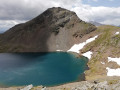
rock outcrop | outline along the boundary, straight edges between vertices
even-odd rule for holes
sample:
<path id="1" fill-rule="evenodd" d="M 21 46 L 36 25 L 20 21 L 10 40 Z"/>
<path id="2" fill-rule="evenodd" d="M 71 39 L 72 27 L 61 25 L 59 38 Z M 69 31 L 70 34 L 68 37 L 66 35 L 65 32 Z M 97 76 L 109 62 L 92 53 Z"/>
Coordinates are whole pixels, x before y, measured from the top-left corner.
<path id="1" fill-rule="evenodd" d="M 76 43 L 78 43 L 83 36 L 97 29 L 96 28 L 93 24 L 87 23 L 78 18 L 78 17 L 74 12 L 58 7 L 57 8 L 53 7 L 54 8 L 50 8 L 44 12 L 40 15 L 33 19 L 25 23 L 19 24 L 11 28 L 0 36 L 0 52 L 50 52 L 58 50 L 62 50 L 65 51 L 69 49 L 70 47 Z"/>

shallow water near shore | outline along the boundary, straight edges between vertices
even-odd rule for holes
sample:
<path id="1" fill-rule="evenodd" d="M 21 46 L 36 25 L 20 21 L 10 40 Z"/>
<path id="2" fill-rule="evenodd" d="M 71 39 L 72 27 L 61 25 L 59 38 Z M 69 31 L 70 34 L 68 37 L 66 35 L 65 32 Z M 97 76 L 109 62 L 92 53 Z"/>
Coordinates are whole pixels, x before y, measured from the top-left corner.
<path id="1" fill-rule="evenodd" d="M 0 83 L 1 85 L 12 86 L 20 86 L 32 84 L 35 86 L 39 85 L 48 86 L 60 85 L 61 84 L 72 82 L 79 80 L 83 80 L 85 79 L 83 75 L 85 70 L 87 69 L 87 65 L 88 59 L 84 57 L 78 58 L 74 56 L 74 55 L 70 53 L 60 52 L 55 52 L 51 53 L 1 53 L 0 56 Z"/>

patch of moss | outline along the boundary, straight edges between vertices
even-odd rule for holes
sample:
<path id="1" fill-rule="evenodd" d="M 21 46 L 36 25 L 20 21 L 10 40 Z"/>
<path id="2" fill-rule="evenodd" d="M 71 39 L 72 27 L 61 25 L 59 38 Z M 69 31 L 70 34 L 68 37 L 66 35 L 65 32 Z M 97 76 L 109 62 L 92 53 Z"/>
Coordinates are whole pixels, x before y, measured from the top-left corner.
<path id="1" fill-rule="evenodd" d="M 83 48 L 82 52 L 86 52 L 90 50 L 94 47 L 99 47 L 101 44 L 101 46 L 106 48 L 110 46 L 115 46 L 119 43 L 120 39 L 120 35 L 117 35 L 113 38 L 112 39 L 113 34 L 112 33 L 115 28 L 115 30 L 119 28 L 112 26 L 101 26 L 103 27 L 99 27 L 96 31 L 97 32 L 101 33 L 100 34 L 98 38 L 94 41 L 86 45 L 85 48 Z"/>
<path id="2" fill-rule="evenodd" d="M 117 47 L 120 41 L 120 35 L 115 35 L 117 36 L 112 37 L 111 41 L 111 45 L 115 47 Z"/>

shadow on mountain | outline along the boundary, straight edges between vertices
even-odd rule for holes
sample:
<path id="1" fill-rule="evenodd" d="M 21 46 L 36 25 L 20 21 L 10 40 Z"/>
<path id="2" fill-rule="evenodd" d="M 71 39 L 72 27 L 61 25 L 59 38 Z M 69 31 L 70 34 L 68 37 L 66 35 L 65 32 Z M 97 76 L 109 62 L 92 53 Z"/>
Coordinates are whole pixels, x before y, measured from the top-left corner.
<path id="1" fill-rule="evenodd" d="M 81 38 L 86 34 L 87 34 L 97 29 L 96 28 L 94 25 L 85 22 L 79 19 L 77 15 L 73 12 L 59 7 L 57 8 L 54 7 L 47 10 L 40 15 L 33 19 L 25 23 L 19 24 L 11 28 L 0 36 L 0 52 L 47 52 L 59 50 L 63 50 L 65 51 L 69 49 L 74 43 L 78 43 L 80 39 Z"/>

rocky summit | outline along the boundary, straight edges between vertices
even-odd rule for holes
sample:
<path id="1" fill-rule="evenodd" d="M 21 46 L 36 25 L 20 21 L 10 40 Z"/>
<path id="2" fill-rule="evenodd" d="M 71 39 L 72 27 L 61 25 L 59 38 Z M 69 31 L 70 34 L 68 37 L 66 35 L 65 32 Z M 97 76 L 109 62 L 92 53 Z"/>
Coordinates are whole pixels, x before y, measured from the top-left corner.
<path id="1" fill-rule="evenodd" d="M 70 11 L 59 7 L 54 7 L 48 9 L 44 12 L 35 18 L 25 23 L 19 24 L 11 28 L 7 31 L 4 33 L 0 35 L 0 52 L 50 52 L 54 51 L 59 50 L 67 51 L 70 47 L 76 43 L 79 43 L 80 39 L 85 35 L 88 34 L 93 31 L 97 28 L 93 25 L 89 23 L 87 23 L 78 18 L 78 17 L 75 12 Z"/>

